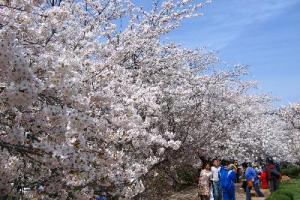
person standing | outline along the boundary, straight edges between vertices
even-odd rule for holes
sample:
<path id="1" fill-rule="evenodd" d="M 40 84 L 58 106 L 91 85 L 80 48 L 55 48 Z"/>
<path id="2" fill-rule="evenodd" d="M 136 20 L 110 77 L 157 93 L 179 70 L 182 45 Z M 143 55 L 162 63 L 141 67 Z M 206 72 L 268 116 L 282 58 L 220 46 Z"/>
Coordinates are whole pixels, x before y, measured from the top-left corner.
<path id="1" fill-rule="evenodd" d="M 238 161 L 239 160 L 234 160 L 234 163 L 233 163 L 236 170 L 236 178 L 235 183 L 238 183 L 239 182 L 240 172 Z"/>
<path id="2" fill-rule="evenodd" d="M 236 166 L 234 164 L 230 164 L 232 165 L 229 165 L 228 178 L 229 184 L 230 186 L 228 190 L 228 194 L 229 200 L 235 200 L 235 184 L 237 171 Z"/>
<path id="3" fill-rule="evenodd" d="M 213 164 L 212 168 L 211 166 L 212 178 L 212 182 L 213 194 L 214 200 L 222 200 L 222 189 L 220 183 L 219 176 L 220 168 L 221 170 L 220 164 L 220 160 L 216 159 L 214 159 Z"/>
<path id="4" fill-rule="evenodd" d="M 281 176 L 279 171 L 276 167 L 272 159 L 269 159 L 268 162 L 267 171 L 266 169 L 267 175 L 269 186 L 271 193 L 272 193 L 277 190 L 278 190 L 279 186 L 280 178 Z"/>
<path id="5" fill-rule="evenodd" d="M 235 185 L 234 185 L 236 174 L 234 166 L 232 165 L 229 166 L 229 162 L 225 161 L 222 161 L 222 166 L 220 172 L 220 181 L 223 193 L 223 200 L 235 200 Z"/>
<path id="6" fill-rule="evenodd" d="M 268 189 L 269 188 L 268 183 L 268 181 L 266 169 L 265 167 L 262 167 L 262 172 L 260 178 L 261 184 L 261 188 L 264 189 Z"/>
<path id="7" fill-rule="evenodd" d="M 246 200 L 251 200 L 251 190 L 254 186 L 255 193 L 256 192 L 259 197 L 264 197 L 264 194 L 260 191 L 259 184 L 259 179 L 255 170 L 251 165 L 252 164 L 243 163 L 243 168 L 246 169 L 245 172 L 245 177 L 247 182 L 246 191 Z"/>
<path id="8" fill-rule="evenodd" d="M 205 164 L 203 170 L 201 170 L 199 181 L 199 194 L 201 198 L 201 200 L 210 200 L 211 181 L 212 177 L 212 172 L 210 170 L 210 164 L 206 163 L 208 164 Z"/>

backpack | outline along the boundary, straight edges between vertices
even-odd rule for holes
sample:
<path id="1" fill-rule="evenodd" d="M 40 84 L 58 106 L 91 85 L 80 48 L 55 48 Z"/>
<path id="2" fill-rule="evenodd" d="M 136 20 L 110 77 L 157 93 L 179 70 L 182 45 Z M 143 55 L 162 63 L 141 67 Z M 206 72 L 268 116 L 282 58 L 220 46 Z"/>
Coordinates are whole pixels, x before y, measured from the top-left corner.
<path id="1" fill-rule="evenodd" d="M 232 183 L 230 179 L 229 180 L 229 176 L 232 172 L 233 171 L 228 171 L 225 169 L 221 169 L 219 173 L 220 180 L 221 186 L 224 190 L 230 190 L 232 187 Z"/>

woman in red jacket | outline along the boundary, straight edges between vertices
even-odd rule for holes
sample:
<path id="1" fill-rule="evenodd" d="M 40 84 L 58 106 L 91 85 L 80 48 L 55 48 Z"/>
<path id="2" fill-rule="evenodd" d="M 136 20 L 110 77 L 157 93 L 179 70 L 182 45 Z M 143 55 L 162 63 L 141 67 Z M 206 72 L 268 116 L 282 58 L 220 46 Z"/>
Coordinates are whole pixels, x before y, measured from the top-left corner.
<path id="1" fill-rule="evenodd" d="M 269 188 L 268 183 L 268 176 L 265 168 L 264 167 L 263 171 L 260 176 L 261 186 L 262 189 L 268 189 Z"/>

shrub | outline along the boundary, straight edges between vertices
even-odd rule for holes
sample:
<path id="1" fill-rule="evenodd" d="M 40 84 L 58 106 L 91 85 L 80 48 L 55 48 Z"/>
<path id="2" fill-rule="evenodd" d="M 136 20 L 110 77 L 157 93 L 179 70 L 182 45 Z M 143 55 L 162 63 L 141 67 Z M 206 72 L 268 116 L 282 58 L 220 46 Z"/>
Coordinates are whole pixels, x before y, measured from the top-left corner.
<path id="1" fill-rule="evenodd" d="M 300 172 L 300 167 L 296 166 L 291 166 L 287 168 L 281 170 L 282 174 L 286 175 L 290 177 L 295 177 L 299 176 Z"/>
<path id="2" fill-rule="evenodd" d="M 291 192 L 284 190 L 279 190 L 275 192 L 268 198 L 266 199 L 268 200 L 294 200 L 293 192 L 292 194 Z"/>
<path id="3" fill-rule="evenodd" d="M 285 190 L 279 190 L 277 193 L 280 195 L 284 195 L 290 198 L 290 200 L 294 200 L 294 196 L 293 193 Z"/>
<path id="4" fill-rule="evenodd" d="M 287 191 L 293 194 L 293 196 L 294 200 L 300 200 L 300 179 L 292 179 L 289 183 L 283 184 L 280 185 L 280 187 L 279 191 Z"/>
<path id="5" fill-rule="evenodd" d="M 177 172 L 178 180 L 179 178 L 180 182 L 186 185 L 191 185 L 195 184 L 195 176 L 197 176 L 194 171 L 182 170 L 181 170 Z"/>
<path id="6" fill-rule="evenodd" d="M 275 194 L 277 195 L 272 195 L 272 197 L 267 199 L 271 200 L 291 200 L 288 196 L 281 194 Z"/>

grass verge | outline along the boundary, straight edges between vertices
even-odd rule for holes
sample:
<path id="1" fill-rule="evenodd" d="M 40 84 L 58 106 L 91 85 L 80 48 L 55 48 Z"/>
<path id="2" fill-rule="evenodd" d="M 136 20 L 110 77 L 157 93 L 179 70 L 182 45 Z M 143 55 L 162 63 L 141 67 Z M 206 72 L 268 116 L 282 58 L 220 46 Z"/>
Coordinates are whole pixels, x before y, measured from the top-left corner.
<path id="1" fill-rule="evenodd" d="M 280 185 L 280 189 L 272 194 L 267 200 L 300 200 L 300 179 L 292 179 L 291 182 L 282 184 Z"/>

